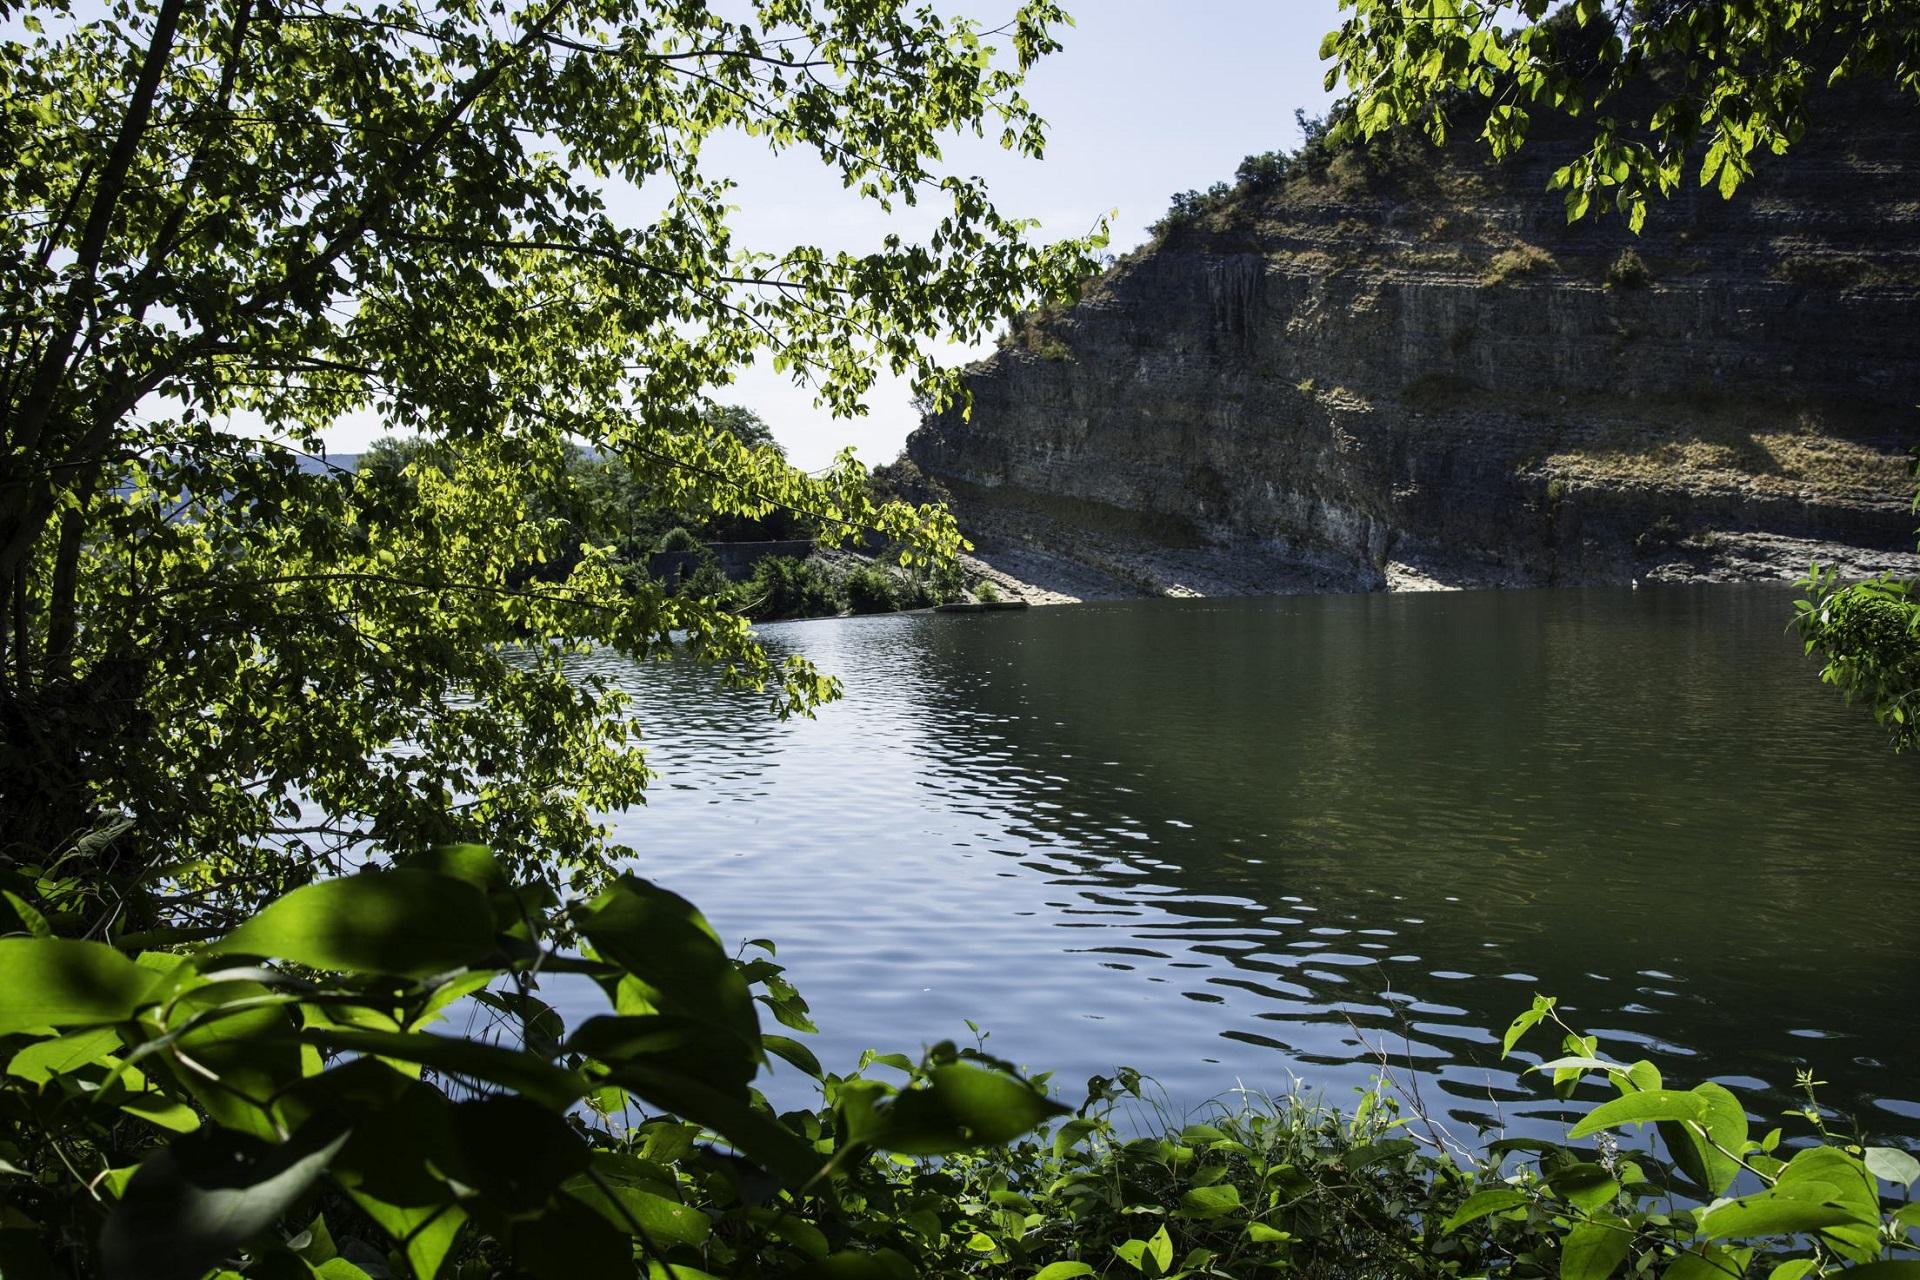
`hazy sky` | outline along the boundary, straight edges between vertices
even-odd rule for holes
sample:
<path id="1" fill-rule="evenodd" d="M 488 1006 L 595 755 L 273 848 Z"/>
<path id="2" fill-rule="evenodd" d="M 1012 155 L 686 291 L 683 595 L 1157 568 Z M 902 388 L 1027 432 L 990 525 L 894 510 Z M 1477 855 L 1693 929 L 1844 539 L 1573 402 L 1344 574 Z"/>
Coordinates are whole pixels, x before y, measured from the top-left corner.
<path id="1" fill-rule="evenodd" d="M 1062 32 L 1064 49 L 1039 63 L 1029 78 L 1025 95 L 1051 128 L 1045 160 L 1029 161 L 967 137 L 943 149 L 948 170 L 984 176 L 1002 213 L 1039 219 L 1049 234 L 1082 235 L 1108 210 L 1116 210 L 1110 251 L 1123 252 L 1146 238 L 1146 226 L 1164 213 L 1172 193 L 1230 178 L 1244 155 L 1300 142 L 1292 115 L 1298 106 L 1317 114 L 1327 101 L 1317 51 L 1321 36 L 1338 22 L 1336 0 L 1067 0 L 1077 25 Z M 852 196 L 812 155 L 770 156 L 757 139 L 717 139 L 702 152 L 709 171 L 736 179 L 735 244 L 776 251 L 800 242 L 859 251 L 873 248 L 888 224 L 877 208 Z M 811 392 L 757 367 L 719 397 L 754 409 L 769 421 L 794 462 L 810 470 L 823 466 L 840 447 L 853 444 L 869 465 L 892 460 L 914 424 L 904 381 L 884 379 L 869 399 L 868 417 L 840 421 L 813 407 Z M 941 10 L 969 12 L 991 26 L 1010 16 L 1014 0 L 940 0 Z M 327 433 L 333 451 L 358 451 L 375 432 L 368 423 Z M 917 234 L 938 212 L 927 206 L 918 218 L 896 225 Z M 984 353 L 953 347 L 956 363 Z"/>

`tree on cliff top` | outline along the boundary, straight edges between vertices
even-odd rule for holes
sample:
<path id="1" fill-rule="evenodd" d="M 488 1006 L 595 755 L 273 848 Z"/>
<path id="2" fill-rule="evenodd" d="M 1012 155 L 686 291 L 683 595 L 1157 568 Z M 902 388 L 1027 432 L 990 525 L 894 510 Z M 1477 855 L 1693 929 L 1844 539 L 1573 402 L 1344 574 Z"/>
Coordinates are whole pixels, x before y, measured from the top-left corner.
<path id="1" fill-rule="evenodd" d="M 129 887 L 164 882 L 182 908 L 308 875 L 364 836 L 399 851 L 459 836 L 592 869 L 604 838 L 592 813 L 635 800 L 646 774 L 618 690 L 569 672 L 570 655 L 588 643 L 655 657 L 679 642 L 792 711 L 833 692 L 803 661 L 775 673 L 738 618 L 701 601 L 621 588 L 602 548 L 588 548 L 565 576 L 529 575 L 563 536 L 538 503 L 585 443 L 685 510 L 749 517 L 787 506 L 839 532 L 873 525 L 923 555 L 949 553 L 958 536 L 943 511 L 874 505 L 851 456 L 818 478 L 795 472 L 768 441 L 713 419 L 710 394 L 756 356 L 811 382 L 827 406 L 851 415 L 883 367 L 940 385 L 917 340 L 941 329 L 971 341 L 1035 297 L 1064 291 L 1086 268 L 1088 244 L 1036 245 L 1031 224 L 1001 216 L 980 183 L 935 172 L 942 135 L 963 130 L 1038 155 L 1044 132 L 1019 87 L 1065 17 L 1050 0 L 1029 0 L 996 32 L 898 0 L 486 0 L 482 3 L 123 0 L 85 11 L 64 0 L 0 1 L 0 298 L 0 862 L 40 866 L 65 852 L 116 927 L 138 912 Z M 933 200 L 941 215 L 923 244 L 893 235 L 872 253 L 737 246 L 729 229 L 729 180 L 702 166 L 702 143 L 731 131 L 816 157 L 883 210 Z M 327 427 L 351 412 L 420 438 L 406 487 L 373 485 L 301 461 Z M 607 200 L 615 183 L 657 213 L 622 222 Z"/>
<path id="2" fill-rule="evenodd" d="M 1534 111 L 1584 120 L 1590 129 L 1584 150 L 1552 175 L 1571 222 L 1613 206 L 1639 231 L 1650 198 L 1669 195 L 1688 177 L 1731 198 L 1764 154 L 1784 154 L 1807 128 L 1811 93 L 1847 80 L 1888 83 L 1902 96 L 1920 98 L 1920 5 L 1884 0 L 1576 0 L 1549 17 L 1550 0 L 1341 0 L 1352 15 L 1323 41 L 1330 90 L 1343 79 L 1349 88 L 1337 133 L 1357 139 L 1412 125 L 1440 144 L 1465 103 L 1475 102 L 1483 137 L 1497 159 L 1524 145 Z M 1920 605 L 1914 584 L 1886 576 L 1849 586 L 1816 564 L 1806 581 L 1797 621 L 1808 651 L 1826 658 L 1823 679 L 1869 705 L 1898 750 L 1920 743 Z"/>

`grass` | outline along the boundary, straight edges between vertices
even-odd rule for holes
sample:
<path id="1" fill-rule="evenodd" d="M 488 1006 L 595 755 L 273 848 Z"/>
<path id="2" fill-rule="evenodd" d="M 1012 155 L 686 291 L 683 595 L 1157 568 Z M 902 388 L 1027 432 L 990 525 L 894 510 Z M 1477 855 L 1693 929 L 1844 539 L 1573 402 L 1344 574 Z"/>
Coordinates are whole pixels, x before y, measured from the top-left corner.
<path id="1" fill-rule="evenodd" d="M 1547 274 L 1558 270 L 1558 264 L 1551 254 L 1537 246 L 1522 242 L 1497 254 L 1491 261 L 1482 277 L 1482 283 L 1488 286 L 1495 286 L 1513 279 Z"/>
<path id="2" fill-rule="evenodd" d="M 1794 285 L 1836 287 L 1913 285 L 1920 282 L 1920 271 L 1905 264 L 1888 264 L 1849 254 L 1801 254 L 1788 255 L 1775 265 L 1772 274 L 1778 279 Z"/>
<path id="3" fill-rule="evenodd" d="M 1544 460 L 1547 467 L 1557 473 L 1595 480 L 1652 483 L 1683 481 L 1694 484 L 1719 482 L 1749 484 L 1762 492 L 1799 493 L 1809 487 L 1825 493 L 1900 494 L 1907 488 L 1907 465 L 1903 459 L 1857 443 L 1805 429 L 1757 432 L 1734 425 L 1708 424 L 1682 439 L 1660 442 L 1630 441 L 1608 442 L 1560 452 Z"/>

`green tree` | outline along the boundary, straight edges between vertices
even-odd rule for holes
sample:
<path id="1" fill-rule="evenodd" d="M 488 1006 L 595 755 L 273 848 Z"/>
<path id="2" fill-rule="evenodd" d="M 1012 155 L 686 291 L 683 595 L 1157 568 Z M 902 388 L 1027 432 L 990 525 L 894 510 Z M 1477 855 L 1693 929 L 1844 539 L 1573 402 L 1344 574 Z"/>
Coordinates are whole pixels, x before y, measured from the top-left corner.
<path id="1" fill-rule="evenodd" d="M 584 544 L 560 573 L 569 524 L 553 506 L 582 445 L 618 462 L 642 491 L 703 517 L 809 511 L 828 535 L 874 526 L 919 557 L 950 553 L 958 536 L 944 511 L 874 504 L 850 454 L 820 477 L 797 473 L 753 423 L 717 414 L 712 394 L 755 359 L 807 380 L 832 411 L 853 414 L 881 369 L 905 373 L 936 396 L 953 386 L 920 353 L 919 338 L 940 329 L 974 340 L 1021 303 L 1066 290 L 1086 269 L 1089 243 L 1036 244 L 1032 224 L 1000 215 L 979 182 L 936 172 L 941 136 L 965 130 L 1038 155 L 1044 128 L 1019 92 L 1023 72 L 1056 46 L 1057 5 L 1031 0 L 994 32 L 899 0 L 760 0 L 725 8 L 691 0 L 501 0 L 487 4 L 120 0 L 88 13 L 59 0 L 0 0 L 0 211 L 0 829 L 8 864 L 86 866 L 76 918 L 140 927 L 166 884 L 171 919 L 230 915 L 278 885 L 336 867 L 367 837 L 401 854 L 449 838 L 487 839 L 510 864 L 591 881 L 606 852 L 596 812 L 633 802 L 647 775 L 619 693 L 569 665 L 580 646 L 607 645 L 638 658 L 685 651 L 802 712 L 836 687 L 802 661 L 775 672 L 740 619 L 707 601 L 623 586 L 607 547 Z M 729 179 L 702 166 L 702 143 L 731 131 L 816 158 L 883 210 L 936 201 L 924 241 L 893 235 L 868 253 L 737 245 L 729 226 Z M 314 462 L 319 435 L 346 414 L 368 415 L 415 441 L 360 479 Z M 608 203 L 609 183 L 635 189 L 655 212 L 623 222 Z"/>
<path id="2" fill-rule="evenodd" d="M 1475 0 L 1341 0 L 1351 15 L 1323 41 L 1328 88 L 1346 82 L 1337 139 L 1370 138 L 1393 129 L 1416 127 L 1443 144 L 1457 121 L 1474 122 L 1497 159 L 1525 143 L 1536 111 L 1583 121 L 1580 149 L 1550 180 L 1564 192 L 1569 222 L 1613 207 L 1639 231 L 1650 199 L 1670 195 L 1689 179 L 1730 198 L 1766 156 L 1784 154 L 1807 128 L 1822 89 L 1852 81 L 1890 86 L 1900 98 L 1920 98 L 1920 5 L 1862 0 L 1576 0 L 1549 16 L 1550 0 L 1492 3 Z M 1920 740 L 1920 604 L 1912 583 L 1888 576 L 1850 585 L 1816 564 L 1806 579 L 1796 621 L 1808 651 L 1824 657 L 1823 679 L 1869 705 L 1899 751 Z"/>
<path id="3" fill-rule="evenodd" d="M 784 455 L 784 450 L 778 443 L 769 424 L 752 410 L 736 405 L 719 406 L 708 418 L 712 425 L 726 432 L 749 448 L 770 447 Z"/>

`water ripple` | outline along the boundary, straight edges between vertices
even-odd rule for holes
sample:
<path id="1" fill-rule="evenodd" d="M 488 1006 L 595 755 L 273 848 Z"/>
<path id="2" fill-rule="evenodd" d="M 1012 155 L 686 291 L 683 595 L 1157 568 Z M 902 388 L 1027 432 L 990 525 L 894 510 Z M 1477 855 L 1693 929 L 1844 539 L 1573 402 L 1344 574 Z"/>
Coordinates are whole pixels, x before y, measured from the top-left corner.
<path id="1" fill-rule="evenodd" d="M 1427 1102 L 1454 1124 L 1551 1125 L 1567 1113 L 1499 1055 L 1495 1034 L 1537 989 L 1560 995 L 1570 1016 L 1623 1056 L 1653 1056 L 1673 1080 L 1737 1079 L 1755 1104 L 1778 1112 L 1803 1067 L 1829 1081 L 1824 1101 L 1886 1133 L 1920 1136 L 1920 1103 L 1890 1063 L 1912 1062 L 1920 1037 L 1907 1008 L 1920 965 L 1908 933 L 1920 900 L 1920 835 L 1884 817 L 1890 801 L 1912 795 L 1917 762 L 1887 756 L 1870 721 L 1823 690 L 1782 629 L 1788 598 L 1775 589 L 1714 589 L 1102 604 L 977 617 L 879 617 L 766 628 L 768 642 L 844 677 L 849 696 L 811 721 L 778 722 L 695 667 L 583 659 L 581 674 L 630 691 L 661 779 L 643 808 L 612 819 L 646 873 L 698 900 L 727 937 L 773 936 L 821 1022 L 820 1057 L 843 1068 L 867 1045 L 908 1048 L 986 1028 L 996 1051 L 1069 1080 L 1135 1064 L 1188 1104 L 1240 1085 L 1280 1094 L 1298 1080 L 1337 1099 L 1389 1062 L 1418 1071 Z"/>

